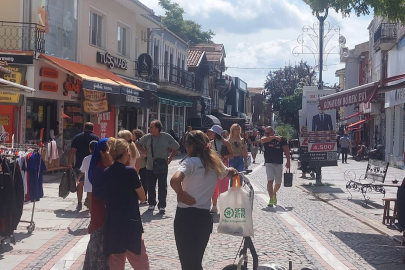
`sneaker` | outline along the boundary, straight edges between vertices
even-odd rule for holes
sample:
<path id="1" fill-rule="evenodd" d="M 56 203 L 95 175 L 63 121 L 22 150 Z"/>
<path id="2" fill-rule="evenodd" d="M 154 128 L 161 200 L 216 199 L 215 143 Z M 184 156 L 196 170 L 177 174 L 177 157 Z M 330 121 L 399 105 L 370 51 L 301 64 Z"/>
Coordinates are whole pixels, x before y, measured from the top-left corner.
<path id="1" fill-rule="evenodd" d="M 145 199 L 145 201 L 139 203 L 140 206 L 144 206 L 148 204 L 148 203 Z"/>
<path id="2" fill-rule="evenodd" d="M 153 205 L 149 205 L 148 210 L 152 210 L 152 212 L 155 208 L 155 206 Z"/>
<path id="3" fill-rule="evenodd" d="M 268 204 L 268 207 L 273 207 L 273 200 L 271 197 Z"/>
<path id="4" fill-rule="evenodd" d="M 255 160 L 253 160 L 253 164 L 255 164 Z"/>
<path id="5" fill-rule="evenodd" d="M 164 212 L 165 214 L 165 207 L 159 207 L 159 213 L 163 214 Z"/>
<path id="6" fill-rule="evenodd" d="M 273 196 L 273 204 L 276 205 L 277 205 L 277 197 L 275 193 Z"/>
<path id="7" fill-rule="evenodd" d="M 80 211 L 82 208 L 82 203 L 78 203 L 77 208 L 76 206 L 76 210 Z"/>
<path id="8" fill-rule="evenodd" d="M 211 210 L 209 211 L 212 213 L 218 213 L 218 211 L 217 206 L 212 206 Z"/>

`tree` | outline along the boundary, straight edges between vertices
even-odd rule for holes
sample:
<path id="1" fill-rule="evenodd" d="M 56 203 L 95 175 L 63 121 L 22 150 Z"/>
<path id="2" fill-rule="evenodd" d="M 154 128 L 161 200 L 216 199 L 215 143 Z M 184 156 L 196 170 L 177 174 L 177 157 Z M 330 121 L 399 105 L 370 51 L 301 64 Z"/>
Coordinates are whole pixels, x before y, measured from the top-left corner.
<path id="1" fill-rule="evenodd" d="M 279 123 L 276 128 L 278 135 L 287 139 L 288 140 L 292 139 L 297 133 L 296 132 L 292 125 L 283 123 Z"/>
<path id="2" fill-rule="evenodd" d="M 205 43 L 212 42 L 212 39 L 215 34 L 212 30 L 203 31 L 200 25 L 194 21 L 190 20 L 184 20 L 183 15 L 185 12 L 183 8 L 177 3 L 172 3 L 171 0 L 159 0 L 159 4 L 165 11 L 165 16 L 162 16 L 162 24 L 164 25 L 171 31 L 186 41 L 192 44 Z"/>
<path id="3" fill-rule="evenodd" d="M 370 14 L 370 10 L 374 10 L 375 14 L 383 17 L 388 18 L 393 21 L 400 21 L 405 22 L 405 6 L 403 0 L 304 0 L 311 8 L 314 13 L 321 13 L 325 12 L 327 8 L 331 8 L 338 12 L 342 13 L 345 16 L 349 16 L 352 11 L 358 16 Z"/>
<path id="4" fill-rule="evenodd" d="M 265 89 L 266 101 L 273 106 L 273 111 L 277 112 L 282 122 L 289 123 L 298 131 L 299 127 L 298 110 L 302 109 L 302 87 L 305 85 L 310 86 L 316 84 L 316 77 L 315 72 L 312 67 L 305 62 L 302 61 L 294 66 L 286 66 L 282 69 L 274 71 L 270 71 L 265 82 Z"/>

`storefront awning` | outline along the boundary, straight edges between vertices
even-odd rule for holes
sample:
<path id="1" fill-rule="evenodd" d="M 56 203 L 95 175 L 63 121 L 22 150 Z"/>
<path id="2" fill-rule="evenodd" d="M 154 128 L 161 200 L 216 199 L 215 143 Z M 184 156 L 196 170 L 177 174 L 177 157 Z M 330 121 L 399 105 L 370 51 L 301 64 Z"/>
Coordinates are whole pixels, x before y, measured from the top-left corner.
<path id="1" fill-rule="evenodd" d="M 355 123 L 348 125 L 347 128 L 350 128 L 348 129 L 356 127 L 373 119 L 373 117 L 369 117 L 369 118 L 362 120 L 359 121 Z"/>
<path id="2" fill-rule="evenodd" d="M 357 112 L 357 113 L 351 115 L 340 120 L 343 120 L 341 121 L 347 120 L 360 115 L 364 113 L 360 112 Z"/>
<path id="3" fill-rule="evenodd" d="M 98 91 L 113 94 L 119 94 L 122 92 L 126 92 L 127 95 L 128 92 L 137 94 L 142 90 L 134 85 L 131 84 L 120 77 L 111 72 L 70 61 L 47 55 L 41 53 L 40 57 L 48 61 L 52 65 L 65 70 L 79 77 L 82 81 L 82 85 L 83 89 Z"/>
<path id="4" fill-rule="evenodd" d="M 164 104 L 166 104 L 179 107 L 192 107 L 192 101 L 187 97 L 183 96 L 179 96 L 171 94 L 161 92 L 152 93 L 158 98 L 159 103 Z"/>
<path id="5" fill-rule="evenodd" d="M 35 89 L 25 86 L 0 78 L 0 91 L 9 93 L 18 94 L 31 94 L 36 91 Z"/>
<path id="6" fill-rule="evenodd" d="M 347 106 L 355 104 L 366 103 L 372 101 L 375 97 L 377 93 L 377 89 L 378 87 L 379 81 L 359 86 L 346 90 L 329 95 L 324 96 L 320 98 L 319 104 L 323 110 L 329 110 Z"/>

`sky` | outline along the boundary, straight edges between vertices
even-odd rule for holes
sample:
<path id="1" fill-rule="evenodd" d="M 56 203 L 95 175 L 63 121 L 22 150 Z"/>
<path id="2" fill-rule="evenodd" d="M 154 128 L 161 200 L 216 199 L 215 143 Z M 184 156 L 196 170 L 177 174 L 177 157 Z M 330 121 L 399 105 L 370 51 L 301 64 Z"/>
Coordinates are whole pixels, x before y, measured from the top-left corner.
<path id="1" fill-rule="evenodd" d="M 311 26 L 318 21 L 307 5 L 300 0 L 200 0 L 196 1 L 184 0 L 171 0 L 180 4 L 186 12 L 183 19 L 191 19 L 201 25 L 203 30 L 211 29 L 215 32 L 214 43 L 224 44 L 226 53 L 225 63 L 227 67 L 226 73 L 231 76 L 238 77 L 247 82 L 248 87 L 263 87 L 266 77 L 270 70 L 274 70 L 304 60 L 313 66 L 317 65 L 313 54 L 307 54 L 312 50 L 317 53 L 318 42 L 316 36 L 310 35 L 311 31 L 304 33 L 304 51 L 296 39 L 303 33 L 303 26 Z M 338 27 L 341 33 L 346 39 L 346 47 L 353 49 L 355 45 L 368 41 L 369 34 L 367 28 L 372 19 L 372 15 L 358 17 L 354 15 L 345 18 L 331 10 L 326 20 L 332 29 L 329 33 L 327 39 L 331 39 L 325 49 L 331 52 L 327 57 L 322 78 L 326 85 L 333 85 L 339 81 L 335 76 L 335 71 L 345 66 L 339 62 L 339 31 L 334 31 Z M 156 15 L 164 15 L 164 11 L 158 4 L 158 0 L 140 0 L 154 11 Z M 304 54 L 293 55 L 293 50 L 300 52 L 304 52 Z"/>

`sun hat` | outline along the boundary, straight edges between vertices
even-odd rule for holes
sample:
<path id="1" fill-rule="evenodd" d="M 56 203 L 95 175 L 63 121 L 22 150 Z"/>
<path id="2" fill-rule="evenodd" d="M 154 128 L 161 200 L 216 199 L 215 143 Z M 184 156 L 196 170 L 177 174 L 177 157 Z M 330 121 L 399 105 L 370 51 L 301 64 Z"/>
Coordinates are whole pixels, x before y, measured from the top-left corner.
<path id="1" fill-rule="evenodd" d="M 211 131 L 221 136 L 221 134 L 223 130 L 223 129 L 222 127 L 218 125 L 215 125 L 211 127 L 212 128 L 208 130 Z"/>

